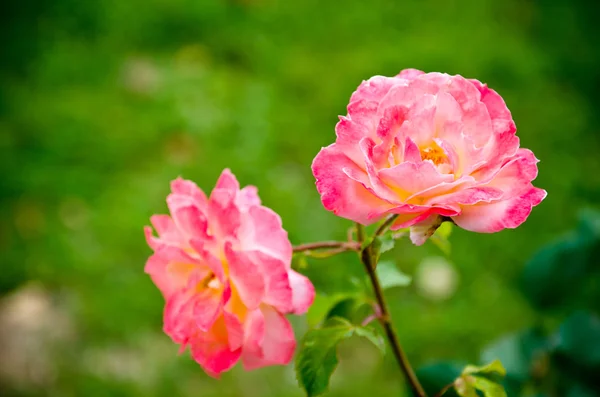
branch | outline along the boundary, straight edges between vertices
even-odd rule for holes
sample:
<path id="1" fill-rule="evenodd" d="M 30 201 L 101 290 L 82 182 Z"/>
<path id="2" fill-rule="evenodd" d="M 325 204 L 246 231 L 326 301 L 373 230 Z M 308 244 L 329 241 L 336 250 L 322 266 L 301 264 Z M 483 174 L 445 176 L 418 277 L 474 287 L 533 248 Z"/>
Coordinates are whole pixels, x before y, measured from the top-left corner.
<path id="1" fill-rule="evenodd" d="M 454 382 L 451 383 L 443 387 L 434 397 L 442 397 L 448 390 L 454 386 Z"/>
<path id="2" fill-rule="evenodd" d="M 318 242 L 302 244 L 293 247 L 293 252 L 296 253 L 307 251 L 325 249 L 336 249 L 340 252 L 349 251 L 358 251 L 360 248 L 360 244 L 355 242 L 324 241 L 325 242 Z"/>

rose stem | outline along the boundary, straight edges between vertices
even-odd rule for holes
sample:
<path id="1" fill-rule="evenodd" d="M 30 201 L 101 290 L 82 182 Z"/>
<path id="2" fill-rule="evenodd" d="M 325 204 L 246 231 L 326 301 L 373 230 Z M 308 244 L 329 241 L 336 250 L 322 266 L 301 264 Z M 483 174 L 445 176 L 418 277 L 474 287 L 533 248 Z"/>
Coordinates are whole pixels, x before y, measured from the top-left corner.
<path id="1" fill-rule="evenodd" d="M 300 252 L 320 249 L 333 248 L 337 248 L 349 251 L 356 251 L 360 248 L 360 244 L 353 242 L 323 241 L 325 242 L 318 242 L 302 244 L 293 247 L 293 252 L 296 253 Z"/>
<path id="2" fill-rule="evenodd" d="M 370 248 L 368 246 L 360 256 L 372 284 L 376 299 L 381 311 L 381 315 L 379 317 L 379 321 L 384 329 L 393 351 L 395 357 L 410 385 L 415 395 L 419 397 L 427 397 L 425 392 L 414 372 L 405 353 L 402 348 L 393 326 L 389 312 L 378 277 L 375 271 L 375 267 L 376 263 L 373 263 L 373 258 L 370 252 Z M 377 236 L 383 234 L 388 226 L 395 220 L 395 216 L 392 216 L 375 231 Z M 356 223 L 358 242 L 362 244 L 365 238 L 364 226 Z"/>

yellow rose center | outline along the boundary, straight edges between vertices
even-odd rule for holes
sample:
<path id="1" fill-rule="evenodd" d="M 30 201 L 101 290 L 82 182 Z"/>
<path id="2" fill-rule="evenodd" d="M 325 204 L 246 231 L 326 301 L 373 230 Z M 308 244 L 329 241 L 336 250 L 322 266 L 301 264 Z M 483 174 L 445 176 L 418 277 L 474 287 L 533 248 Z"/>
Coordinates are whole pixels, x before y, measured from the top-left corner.
<path id="1" fill-rule="evenodd" d="M 420 153 L 423 161 L 430 160 L 438 168 L 439 172 L 444 173 L 448 173 L 452 172 L 450 162 L 446 154 L 442 148 L 435 142 L 431 142 L 431 144 L 424 148 L 421 148 Z"/>

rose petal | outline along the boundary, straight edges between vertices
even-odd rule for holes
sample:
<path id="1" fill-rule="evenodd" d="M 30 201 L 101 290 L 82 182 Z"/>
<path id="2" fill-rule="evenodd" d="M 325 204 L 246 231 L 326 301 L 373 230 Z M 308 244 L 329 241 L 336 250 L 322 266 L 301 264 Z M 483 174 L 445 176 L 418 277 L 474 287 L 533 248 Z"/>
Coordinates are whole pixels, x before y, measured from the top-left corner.
<path id="1" fill-rule="evenodd" d="M 313 303 L 315 295 L 315 290 L 313 285 L 310 280 L 306 277 L 291 269 L 288 274 L 290 284 L 292 291 L 292 313 L 300 315 L 306 313 L 308 309 Z"/>
<path id="2" fill-rule="evenodd" d="M 252 262 L 245 252 L 235 251 L 232 247 L 231 243 L 227 242 L 224 248 L 225 256 L 229 266 L 229 275 L 234 286 L 246 307 L 250 310 L 257 308 L 263 299 L 265 292 L 265 285 L 262 271 L 257 265 Z"/>
<path id="3" fill-rule="evenodd" d="M 497 232 L 505 228 L 515 228 L 524 222 L 530 213 L 533 206 L 538 205 L 546 196 L 546 191 L 530 186 L 526 193 L 520 196 L 487 204 L 483 203 L 471 206 L 465 206 L 462 211 L 461 214 L 452 218 L 456 224 L 464 229 L 476 232 L 485 233 L 490 233 Z"/>
<path id="4" fill-rule="evenodd" d="M 321 150 L 314 160 L 312 166 L 313 173 L 317 180 L 317 189 L 321 195 L 322 202 L 326 209 L 331 211 L 337 215 L 363 224 L 369 224 L 378 220 L 369 218 L 370 214 L 375 211 L 384 212 L 394 206 L 392 204 L 375 196 L 360 183 L 349 178 L 343 170 L 347 168 L 359 173 L 361 169 L 343 153 L 336 149 L 335 144 Z"/>
<path id="5" fill-rule="evenodd" d="M 193 182 L 188 180 L 185 180 L 181 178 L 177 178 L 177 179 L 171 182 L 171 189 L 172 193 L 177 194 L 188 196 L 192 198 L 195 205 L 202 209 L 206 207 L 207 202 L 207 198 L 203 191 Z"/>
<path id="6" fill-rule="evenodd" d="M 419 163 L 406 162 L 390 168 L 379 170 L 379 176 L 385 185 L 394 191 L 399 198 L 403 201 L 413 194 L 438 185 L 444 183 L 450 183 L 453 179 L 452 175 L 440 174 L 432 163 L 428 161 L 423 161 Z"/>
<path id="7" fill-rule="evenodd" d="M 288 364 L 291 360 L 295 349 L 296 343 L 292 327 L 284 316 L 269 306 L 264 306 L 248 315 L 246 332 L 247 338 L 243 349 L 242 360 L 245 370 L 252 370 L 265 366 L 277 364 L 283 365 Z"/>
<path id="8" fill-rule="evenodd" d="M 228 343 L 228 336 L 224 318 L 220 317 L 215 323 L 207 335 L 202 335 L 192 338 L 189 342 L 192 356 L 196 362 L 198 362 L 207 374 L 218 379 L 221 373 L 229 370 L 236 364 L 240 357 L 242 352 L 241 348 L 235 349 L 231 349 Z"/>
<path id="9" fill-rule="evenodd" d="M 253 206 L 248 212 L 242 216 L 239 232 L 239 238 L 242 249 L 249 250 L 259 250 L 282 261 L 288 266 L 291 264 L 292 248 L 287 232 L 282 227 L 282 221 L 278 214 L 268 208 L 261 206 Z"/>

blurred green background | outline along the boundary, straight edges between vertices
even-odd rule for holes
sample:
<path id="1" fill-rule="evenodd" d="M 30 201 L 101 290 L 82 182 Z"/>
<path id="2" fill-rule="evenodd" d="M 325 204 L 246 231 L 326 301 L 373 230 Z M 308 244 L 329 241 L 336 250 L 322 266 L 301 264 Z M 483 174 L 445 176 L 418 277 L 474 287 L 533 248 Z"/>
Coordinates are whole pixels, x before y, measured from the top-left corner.
<path id="1" fill-rule="evenodd" d="M 162 298 L 142 270 L 149 253 L 141 231 L 152 213 L 165 213 L 170 180 L 182 175 L 210 191 L 222 169 L 229 166 L 243 185 L 257 185 L 264 204 L 280 213 L 294 243 L 344 238 L 350 223 L 322 209 L 309 166 L 317 151 L 334 140 L 334 126 L 357 84 L 375 74 L 391 76 L 408 67 L 478 78 L 500 92 L 511 109 L 523 147 L 531 148 L 541 161 L 535 185 L 548 190 L 548 196 L 520 228 L 486 236 L 454 229 L 449 257 L 430 242 L 420 249 L 403 240 L 387 257 L 415 279 L 411 287 L 389 291 L 394 321 L 409 356 L 417 368 L 445 361 L 480 363 L 481 352 L 499 338 L 535 326 L 550 335 L 577 309 L 597 312 L 600 300 L 597 256 L 586 251 L 583 268 L 574 265 L 576 255 L 564 254 L 559 262 L 541 259 L 545 280 L 557 275 L 542 299 L 532 298 L 531 288 L 542 284 L 522 271 L 536 250 L 559 239 L 586 239 L 587 231 L 559 237 L 576 228 L 580 209 L 599 205 L 600 189 L 600 116 L 597 92 L 600 87 L 599 4 L 583 0 L 529 1 L 428 1 L 134 0 L 75 1 L 9 0 L 0 5 L 2 45 L 0 51 L 0 215 L 0 396 L 302 396 L 291 366 L 245 373 L 238 366 L 219 381 L 208 378 L 187 354 L 177 357 L 177 348 L 161 331 Z M 341 363 L 332 380 L 330 396 L 408 395 L 391 354 L 382 358 L 374 347 L 359 339 L 345 342 L 339 351 Z M 320 292 L 332 294 L 348 285 L 363 272 L 354 254 L 326 260 L 310 260 L 302 271 L 310 275 Z M 576 386 L 581 394 L 568 394 L 553 386 L 540 386 L 547 396 L 593 396 L 595 388 L 590 382 Z M 299 337 L 307 330 L 305 318 L 293 319 Z M 578 272 L 574 279 L 561 276 L 565 268 Z M 600 362 L 600 344 L 594 349 L 593 366 Z M 538 389 L 525 387 L 521 393 L 534 396 Z M 553 374 L 547 364 L 542 375 Z"/>

